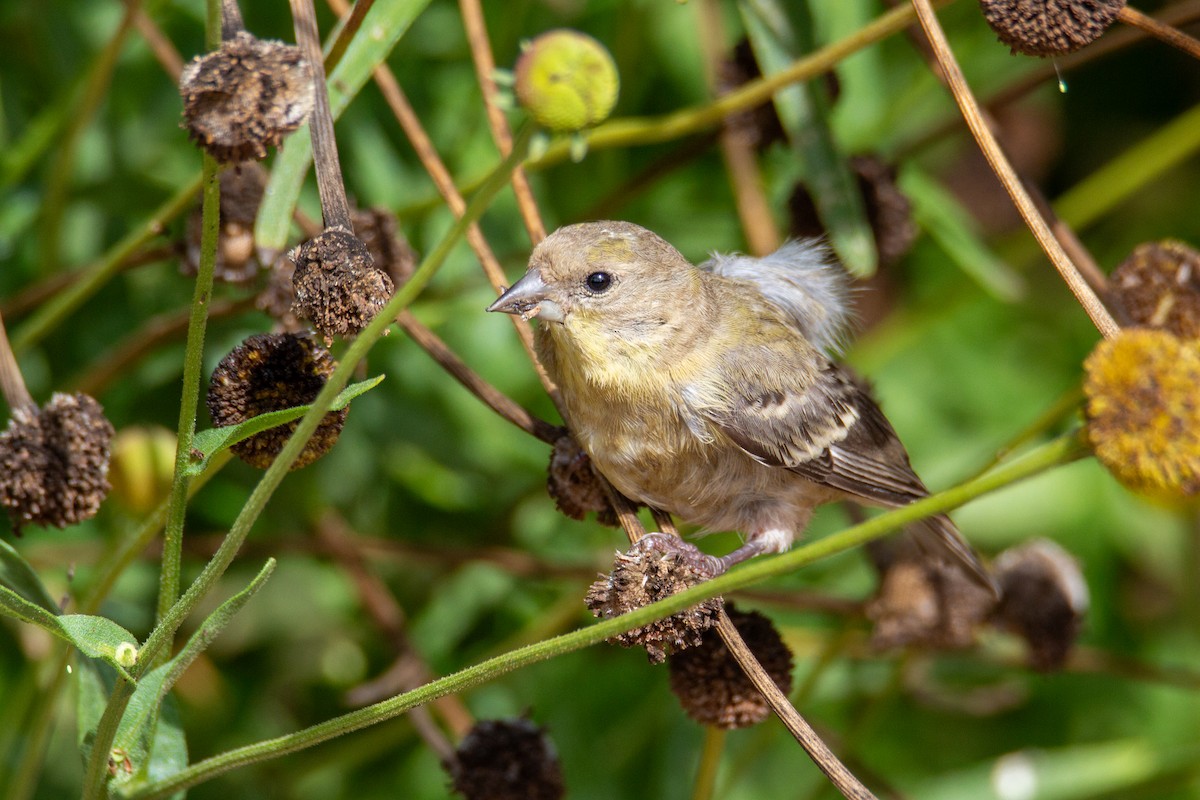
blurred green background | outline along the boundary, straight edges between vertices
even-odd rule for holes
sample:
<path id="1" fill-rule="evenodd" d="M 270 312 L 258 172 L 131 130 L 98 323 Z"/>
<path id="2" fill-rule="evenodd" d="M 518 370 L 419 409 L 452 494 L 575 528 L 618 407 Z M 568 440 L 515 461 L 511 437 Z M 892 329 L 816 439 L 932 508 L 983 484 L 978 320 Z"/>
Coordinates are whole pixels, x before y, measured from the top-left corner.
<path id="1" fill-rule="evenodd" d="M 544 491 L 548 448 L 490 413 L 399 331 L 373 348 L 366 371 L 388 379 L 354 403 L 339 445 L 321 461 L 286 478 L 209 608 L 246 584 L 269 555 L 280 559 L 276 575 L 180 683 L 177 694 L 193 760 L 322 721 L 351 708 L 348 692 L 386 672 L 402 653 L 368 613 L 348 569 L 329 553 L 328 532 L 354 539 L 399 611 L 409 651 L 438 675 L 588 622 L 581 595 L 624 540 L 620 531 L 561 517 Z M 881 793 L 918 798 L 1200 797 L 1200 587 L 1196 507 L 1164 507 L 1133 497 L 1089 459 L 972 503 L 954 515 L 967 537 L 988 555 L 1036 536 L 1052 538 L 1079 559 L 1093 600 L 1079 651 L 1061 674 L 1026 670 L 1018 641 L 990 631 L 976 648 L 955 654 L 871 651 L 868 623 L 851 603 L 871 596 L 876 577 L 860 552 L 833 558 L 740 600 L 771 615 L 795 653 L 798 705 L 858 774 Z M 840 63 L 830 123 L 842 154 L 872 154 L 895 166 L 921 230 L 911 250 L 860 290 L 864 319 L 845 359 L 869 377 L 924 480 L 935 490 L 965 479 L 1075 386 L 1097 334 L 1023 227 L 913 42 L 901 33 Z M 200 157 L 179 125 L 180 96 L 137 28 L 128 33 L 107 81 L 96 68 L 123 18 L 124 3 L 0 3 L 0 307 L 11 332 L 42 302 L 28 292 L 85 269 L 199 171 Z M 973 89 L 984 99 L 1040 73 L 1029 91 L 996 110 L 1013 159 L 1052 200 L 1066 196 L 1080 237 L 1107 271 L 1143 241 L 1173 238 L 1200 244 L 1200 135 L 1169 126 L 1200 101 L 1200 64 L 1159 42 L 1141 39 L 1094 57 L 1060 59 L 1064 94 L 1049 61 L 1011 55 L 986 25 L 976 3 L 959 0 L 940 15 Z M 600 646 L 512 673 L 460 698 L 475 718 L 530 714 L 555 740 L 571 798 L 691 797 L 703 733 L 676 705 L 665 676 L 638 652 Z M 716 141 L 703 133 L 682 140 L 607 149 L 530 174 L 548 228 L 607 214 L 657 231 L 697 263 L 710 252 L 747 249 Z M 616 117 L 651 116 L 708 101 L 698 0 L 512 0 L 484 5 L 497 64 L 512 65 L 522 39 L 561 25 L 589 32 L 610 47 L 622 75 Z M 299 754 L 238 770 L 189 791 L 192 798 L 444 797 L 450 792 L 436 757 L 404 717 Z M 432 0 L 387 60 L 459 184 L 477 177 L 497 161 L 457 3 Z M 120 344 L 144 336 L 151 319 L 187 308 L 193 287 L 174 256 L 124 270 L 20 360 L 35 398 L 76 386 Z M 347 189 L 358 204 L 391 208 L 414 249 L 428 253 L 452 220 L 376 88 L 368 84 L 336 126 Z M 493 295 L 468 247 L 460 245 L 412 310 L 487 379 L 544 418 L 557 420 L 506 320 L 482 313 Z M 776 720 L 729 736 L 716 788 L 720 798 L 830 797 L 834 793 Z M 65 531 L 30 529 L 13 543 L 56 594 L 69 597 L 140 518 L 111 497 L 96 519 Z M 106 382 L 96 394 L 116 427 L 177 424 L 183 336 L 161 341 Z M 0 622 L 0 795 L 21 754 L 28 709 L 59 644 L 7 618 Z M 259 473 L 235 460 L 195 497 L 186 520 L 185 581 L 196 574 L 256 483 Z M 153 625 L 158 556 L 151 551 L 121 579 L 102 612 L 141 636 Z M 70 693 L 63 698 L 36 798 L 75 796 L 81 776 Z M 203 4 L 175 1 L 142 3 L 144 12 L 187 59 L 203 50 Z M 511 279 L 522 273 L 530 244 L 507 190 L 481 220 Z M 765 191 L 781 231 L 788 227 L 787 199 L 808 168 L 780 141 L 758 153 Z M 818 45 L 844 37 L 887 9 L 867 0 L 810 3 Z M 271 328 L 266 315 L 251 310 L 210 322 L 205 374 L 242 338 Z M 245 3 L 246 27 L 261 36 L 293 40 L 287 3 Z M 819 537 L 848 523 L 842 508 L 823 509 L 810 534 Z M 742 38 L 735 4 L 719 3 L 729 47 Z M 249 298 L 255 288 L 217 285 L 217 300 Z M 175 219 L 155 244 L 178 242 L 185 226 Z M 311 178 L 301 207 L 320 215 Z M 735 544 L 725 533 L 703 543 L 719 552 Z M 1174 147 L 1178 157 L 1159 169 L 1153 158 Z M 950 229 L 968 237 L 965 245 L 931 233 Z M 1034 775 L 1029 793 L 1013 776 Z M 323 32 L 335 19 L 319 8 Z"/>

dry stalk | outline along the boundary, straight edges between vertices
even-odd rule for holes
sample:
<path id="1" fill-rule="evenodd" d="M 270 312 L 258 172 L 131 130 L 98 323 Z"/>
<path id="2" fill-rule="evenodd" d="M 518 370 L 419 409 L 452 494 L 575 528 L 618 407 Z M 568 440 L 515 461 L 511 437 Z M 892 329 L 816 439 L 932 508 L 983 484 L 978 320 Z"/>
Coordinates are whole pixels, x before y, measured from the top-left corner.
<path id="1" fill-rule="evenodd" d="M 1126 5 L 1121 8 L 1117 18 L 1126 24 L 1144 31 L 1196 59 L 1200 59 L 1200 41 L 1186 34 L 1169 24 Z"/>
<path id="2" fill-rule="evenodd" d="M 460 0 L 460 8 L 469 45 L 471 50 L 493 137 L 502 156 L 507 156 L 512 149 L 512 136 L 503 112 L 496 102 L 498 91 L 493 75 L 496 67 L 487 33 L 486 25 L 479 0 Z M 547 234 L 524 170 L 519 167 L 512 174 L 512 185 L 520 211 L 533 246 L 537 245 Z"/>
<path id="3" fill-rule="evenodd" d="M 1095 326 L 1105 338 L 1111 338 L 1119 332 L 1119 327 L 1058 241 L 1027 192 L 982 115 L 978 101 L 974 97 L 956 60 L 929 0 L 911 0 L 918 18 L 967 124 L 994 172 L 1006 189 L 1027 225 Z"/>

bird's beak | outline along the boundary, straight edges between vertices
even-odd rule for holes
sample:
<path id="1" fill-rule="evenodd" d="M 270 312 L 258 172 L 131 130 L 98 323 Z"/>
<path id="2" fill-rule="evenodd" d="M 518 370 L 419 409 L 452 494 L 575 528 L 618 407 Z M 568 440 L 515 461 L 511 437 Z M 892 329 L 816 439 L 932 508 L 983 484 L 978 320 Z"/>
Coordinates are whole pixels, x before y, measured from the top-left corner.
<path id="1" fill-rule="evenodd" d="M 563 318 L 562 308 L 559 304 L 548 298 L 548 289 L 538 269 L 531 269 L 518 282 L 508 289 L 492 304 L 488 307 L 487 311 L 494 312 L 498 311 L 511 314 L 516 314 L 527 320 L 534 317 L 551 322 L 562 322 Z"/>

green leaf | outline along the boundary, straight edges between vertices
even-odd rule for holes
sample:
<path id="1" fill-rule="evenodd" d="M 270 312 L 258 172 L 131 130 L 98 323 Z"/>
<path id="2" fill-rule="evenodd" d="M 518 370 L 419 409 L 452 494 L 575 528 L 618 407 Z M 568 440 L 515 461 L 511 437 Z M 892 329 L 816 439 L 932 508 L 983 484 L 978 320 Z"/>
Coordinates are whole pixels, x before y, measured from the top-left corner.
<path id="1" fill-rule="evenodd" d="M 121 748 L 128 754 L 134 770 L 132 775 L 117 775 L 117 783 L 130 787 L 169 777 L 187 766 L 187 745 L 173 700 L 168 694 L 181 676 L 194 661 L 212 642 L 269 578 L 276 565 L 275 559 L 269 559 L 251 583 L 223 603 L 207 617 L 181 650 L 170 660 L 156 668 L 143 677 L 129 702 L 114 740 L 114 746 Z"/>
<path id="2" fill-rule="evenodd" d="M 193 440 L 194 456 L 187 468 L 187 474 L 191 476 L 199 475 L 206 469 L 212 456 L 225 449 L 258 433 L 298 419 L 309 409 L 309 404 L 259 415 L 237 425 L 208 429 L 197 433 Z M 384 380 L 385 375 L 381 375 L 348 386 L 339 393 L 330 407 L 330 411 L 336 411 L 346 407 L 354 398 L 372 389 Z"/>
<path id="3" fill-rule="evenodd" d="M 822 223 L 828 232 L 830 243 L 847 269 L 857 277 L 869 277 L 877 268 L 877 250 L 857 180 L 847 160 L 839 150 L 833 136 L 829 118 L 829 103 L 822 81 L 810 81 L 778 91 L 773 102 L 794 151 L 804 163 L 807 184 Z M 764 75 L 770 75 L 780 71 L 806 52 L 813 50 L 812 21 L 806 2 L 795 0 L 783 3 L 773 0 L 739 0 L 738 5 L 756 59 Z"/>
<path id="4" fill-rule="evenodd" d="M 130 681 L 134 680 L 117 658 L 118 647 L 136 647 L 138 639 L 127 630 L 104 617 L 88 615 L 57 615 L 27 600 L 8 587 L 0 587 L 0 613 L 40 627 L 52 634 L 67 641 L 88 657 L 101 659 L 113 666 L 123 677 Z"/>
<path id="5" fill-rule="evenodd" d="M 58 605 L 33 569 L 11 545 L 0 539 L 0 585 L 9 588 L 24 599 L 33 603 L 54 614 L 59 614 Z"/>
<path id="6" fill-rule="evenodd" d="M 980 237 L 974 221 L 953 196 L 939 185 L 937 181 L 910 165 L 906 165 L 897 181 L 899 187 L 911 201 L 913 218 L 946 253 L 959 268 L 991 295 L 1005 302 L 1017 301 L 1025 294 L 1025 285 L 1023 278 L 995 253 Z"/>
<path id="7" fill-rule="evenodd" d="M 332 116 L 337 119 L 371 76 L 374 69 L 383 62 L 414 20 L 428 4 L 430 0 L 379 0 L 370 9 L 341 59 L 326 79 Z M 256 220 L 255 240 L 261 249 L 275 253 L 281 252 L 287 245 L 289 228 L 302 185 L 312 160 L 310 130 L 306 124 L 291 136 L 274 161 L 269 182 Z"/>

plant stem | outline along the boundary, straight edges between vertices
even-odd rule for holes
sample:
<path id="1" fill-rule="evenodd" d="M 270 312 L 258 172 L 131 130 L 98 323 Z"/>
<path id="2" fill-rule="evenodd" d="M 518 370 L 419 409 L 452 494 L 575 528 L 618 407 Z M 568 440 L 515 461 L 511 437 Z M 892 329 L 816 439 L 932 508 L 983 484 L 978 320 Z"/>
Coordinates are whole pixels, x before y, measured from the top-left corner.
<path id="1" fill-rule="evenodd" d="M 156 620 L 160 621 L 179 597 L 183 531 L 190 480 L 186 471 L 191 462 L 199 397 L 207 319 L 210 306 L 220 223 L 220 194 L 219 165 L 207 152 L 203 156 L 202 177 L 203 191 L 200 256 L 189 317 L 187 338 L 183 367 L 181 398 L 177 430 L 177 446 L 165 528 L 156 614 Z M 171 650 L 168 642 L 164 652 Z"/>
<path id="2" fill-rule="evenodd" d="M 3 319 L 0 316 L 0 390 L 10 409 L 10 414 L 19 408 L 30 409 L 36 409 L 36 404 L 29 392 L 7 335 Z"/>
<path id="3" fill-rule="evenodd" d="M 1078 458 L 1087 451 L 1077 430 L 979 478 L 879 516 L 782 555 L 761 558 L 663 600 L 591 626 L 503 654 L 394 697 L 326 721 L 294 733 L 227 751 L 192 765 L 173 776 L 144 785 L 130 794 L 130 800 L 160 799 L 241 766 L 280 757 L 393 718 L 445 694 L 462 692 L 519 668 L 587 647 L 677 612 L 706 599 L 731 592 L 766 579 L 788 574 L 803 566 L 872 541 L 926 516 L 948 511 L 975 498 Z"/>
<path id="4" fill-rule="evenodd" d="M 973 95 L 956 60 L 929 0 L 911 0 L 920 22 L 953 94 L 974 137 L 992 169 L 1006 189 L 1026 224 L 1096 327 L 1105 338 L 1111 338 L 1119 332 L 1120 328 L 1066 253 L 1029 196 L 1012 166 L 982 116 L 978 102 Z"/>
<path id="5" fill-rule="evenodd" d="M 491 176 L 471 201 L 465 213 L 453 226 L 406 283 L 355 340 L 283 448 L 248 499 L 221 545 L 199 576 L 151 633 L 139 654 L 139 673 L 170 640 L 183 621 L 216 583 L 232 561 L 267 502 L 317 427 L 333 400 L 370 349 L 400 312 L 412 302 L 445 261 L 470 224 L 478 217 L 507 182 L 515 166 L 521 162 L 528 146 L 531 129 L 526 127 L 519 137 L 512 153 L 495 168 Z"/>
<path id="6" fill-rule="evenodd" d="M 692 800 L 711 800 L 714 796 L 717 775 L 722 753 L 724 752 L 727 733 L 724 729 L 709 725 L 704 727 L 704 740 L 693 791 L 691 796 Z"/>
<path id="7" fill-rule="evenodd" d="M 1200 42 L 1172 26 L 1147 15 L 1126 5 L 1121 7 L 1117 17 L 1120 21 L 1144 31 L 1196 59 L 1200 59 Z"/>
<path id="8" fill-rule="evenodd" d="M 122 717 L 136 687 L 135 684 L 118 675 L 103 714 L 97 725 L 85 771 L 83 789 L 81 795 L 81 800 L 101 800 L 107 795 L 105 790 L 108 776 L 108 764 L 112 746 Z"/>

